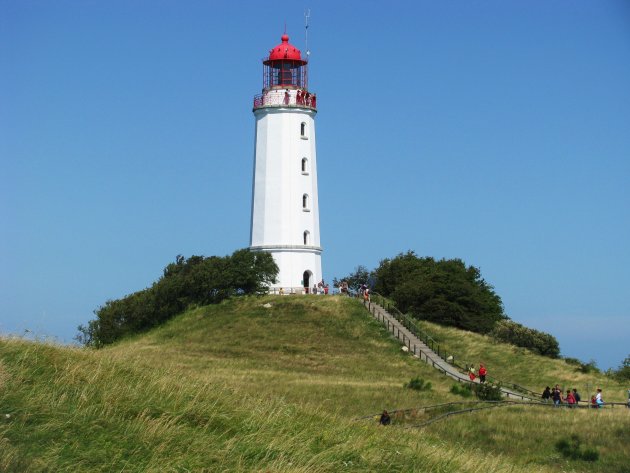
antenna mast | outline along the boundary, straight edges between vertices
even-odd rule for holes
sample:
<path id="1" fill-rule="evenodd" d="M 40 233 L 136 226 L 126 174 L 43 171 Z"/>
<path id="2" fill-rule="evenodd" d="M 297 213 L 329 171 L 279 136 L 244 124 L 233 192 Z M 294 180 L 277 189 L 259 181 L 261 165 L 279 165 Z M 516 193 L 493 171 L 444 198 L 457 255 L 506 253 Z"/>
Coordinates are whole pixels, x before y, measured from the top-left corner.
<path id="1" fill-rule="evenodd" d="M 307 58 L 307 61 L 310 55 L 310 51 L 308 48 L 308 30 L 309 24 L 308 24 L 310 16 L 310 9 L 306 10 L 305 10 L 304 14 L 305 20 L 305 46 Z"/>

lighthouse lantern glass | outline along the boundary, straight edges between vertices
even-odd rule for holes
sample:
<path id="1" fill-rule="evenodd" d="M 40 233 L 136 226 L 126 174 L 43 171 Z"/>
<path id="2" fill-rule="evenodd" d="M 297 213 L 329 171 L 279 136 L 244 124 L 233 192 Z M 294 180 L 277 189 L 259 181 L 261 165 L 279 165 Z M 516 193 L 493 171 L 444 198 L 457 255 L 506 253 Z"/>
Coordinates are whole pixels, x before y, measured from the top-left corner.
<path id="1" fill-rule="evenodd" d="M 280 60 L 276 61 L 267 61 L 264 65 L 264 82 L 263 86 L 265 90 L 276 87 L 286 87 L 307 88 L 307 65 L 305 61 L 287 60 Z"/>

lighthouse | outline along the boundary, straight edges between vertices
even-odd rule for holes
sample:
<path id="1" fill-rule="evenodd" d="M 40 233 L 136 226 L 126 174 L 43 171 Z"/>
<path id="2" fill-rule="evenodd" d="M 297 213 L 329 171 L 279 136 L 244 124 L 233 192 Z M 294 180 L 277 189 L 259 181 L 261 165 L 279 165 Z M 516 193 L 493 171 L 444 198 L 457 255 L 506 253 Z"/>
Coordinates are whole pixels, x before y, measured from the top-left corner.
<path id="1" fill-rule="evenodd" d="M 269 289 L 273 292 L 307 292 L 322 280 L 317 175 L 315 121 L 317 98 L 308 88 L 308 61 L 290 41 L 286 33 L 281 38 L 281 43 L 269 51 L 269 56 L 263 59 L 263 84 L 262 93 L 254 97 L 253 110 L 255 121 L 255 142 L 250 239 L 250 249 L 254 251 L 270 252 L 279 268 L 278 281 Z"/>

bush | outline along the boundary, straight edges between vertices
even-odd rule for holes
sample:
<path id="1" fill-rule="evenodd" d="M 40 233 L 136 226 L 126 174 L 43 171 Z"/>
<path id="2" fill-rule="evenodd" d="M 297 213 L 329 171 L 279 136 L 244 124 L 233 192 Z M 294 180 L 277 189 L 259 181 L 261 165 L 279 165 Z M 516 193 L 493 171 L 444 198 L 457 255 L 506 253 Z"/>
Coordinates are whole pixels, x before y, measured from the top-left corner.
<path id="1" fill-rule="evenodd" d="M 404 388 L 412 389 L 418 391 L 428 391 L 432 389 L 432 384 L 429 382 L 425 382 L 422 378 L 416 377 L 403 385 Z"/>
<path id="2" fill-rule="evenodd" d="M 623 361 L 617 370 L 610 370 L 610 375 L 619 381 L 623 383 L 630 381 L 630 355 L 628 355 Z"/>
<path id="3" fill-rule="evenodd" d="M 180 255 L 164 269 L 163 276 L 149 288 L 131 294 L 121 299 L 108 301 L 95 311 L 96 319 L 89 321 L 87 326 L 79 326 L 79 334 L 76 339 L 87 346 L 100 347 L 113 342 L 127 335 L 147 330 L 160 324 L 185 310 L 189 306 L 194 304 L 203 305 L 220 302 L 233 295 L 262 293 L 275 279 L 279 270 L 270 253 L 254 252 L 245 249 L 235 251 L 231 256 L 219 257 L 192 256 L 187 259 Z"/>
<path id="4" fill-rule="evenodd" d="M 503 400 L 503 395 L 500 389 L 500 386 L 490 385 L 492 384 L 479 383 L 481 384 L 477 384 L 471 385 L 478 399 L 486 401 L 499 401 Z"/>
<path id="5" fill-rule="evenodd" d="M 529 349 L 535 353 L 553 358 L 557 358 L 560 353 L 560 349 L 557 339 L 550 334 L 526 327 L 513 321 L 504 320 L 497 323 L 492 331 L 491 336 L 497 340 L 503 342 L 510 343 L 517 346 Z"/>
<path id="6" fill-rule="evenodd" d="M 456 395 L 459 395 L 465 398 L 467 398 L 471 397 L 473 393 L 472 390 L 472 385 L 468 384 L 460 385 L 462 384 L 456 383 L 451 386 L 450 392 Z"/>
<path id="7" fill-rule="evenodd" d="M 595 360 L 591 360 L 587 363 L 584 362 L 576 358 L 566 357 L 564 359 L 566 363 L 570 365 L 575 366 L 577 371 L 583 373 L 600 372 L 600 371 L 596 364 Z"/>
<path id="8" fill-rule="evenodd" d="M 555 445 L 556 450 L 560 452 L 565 457 L 574 460 L 582 460 L 592 462 L 599 460 L 599 455 L 598 451 L 592 448 L 585 448 L 584 451 L 581 447 L 581 441 L 577 435 L 573 434 L 569 439 L 561 439 L 556 442 Z"/>

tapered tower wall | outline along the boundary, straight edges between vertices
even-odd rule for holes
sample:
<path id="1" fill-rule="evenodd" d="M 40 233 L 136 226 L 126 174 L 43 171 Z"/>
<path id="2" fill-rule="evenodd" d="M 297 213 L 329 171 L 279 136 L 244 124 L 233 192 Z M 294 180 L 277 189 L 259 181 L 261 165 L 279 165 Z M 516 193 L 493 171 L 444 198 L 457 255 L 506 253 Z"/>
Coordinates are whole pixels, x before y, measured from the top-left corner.
<path id="1" fill-rule="evenodd" d="M 307 82 L 306 61 L 301 60 L 300 52 L 288 43 L 288 37 L 284 35 L 282 44 L 270 51 L 270 56 L 265 61 L 265 80 L 263 93 L 254 98 L 255 138 L 250 245 L 251 250 L 271 252 L 280 269 L 277 282 L 271 289 L 284 288 L 286 292 L 303 287 L 311 288 L 322 280 L 317 174 L 316 137 L 315 133 L 316 97 L 304 88 Z"/>

